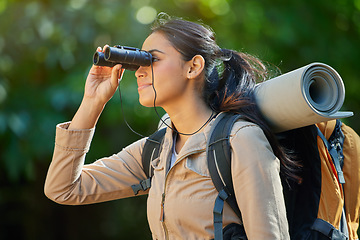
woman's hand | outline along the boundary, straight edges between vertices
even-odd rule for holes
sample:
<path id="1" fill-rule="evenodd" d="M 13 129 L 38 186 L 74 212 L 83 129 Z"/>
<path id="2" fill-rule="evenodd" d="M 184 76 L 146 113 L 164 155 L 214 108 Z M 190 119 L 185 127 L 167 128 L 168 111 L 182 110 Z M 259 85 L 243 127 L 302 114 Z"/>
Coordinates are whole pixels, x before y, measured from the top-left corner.
<path id="1" fill-rule="evenodd" d="M 111 98 L 114 94 L 124 73 L 124 69 L 122 69 L 120 64 L 119 64 L 111 68 L 109 67 L 97 66 L 93 65 L 88 74 L 86 81 L 84 95 L 82 102 L 78 110 L 72 120 L 71 124 L 69 125 L 69 129 L 88 129 L 93 128 L 96 124 L 103 109 L 105 105 Z M 103 51 L 99 46 L 97 51 Z"/>
<path id="2" fill-rule="evenodd" d="M 121 67 L 121 65 L 117 65 L 112 68 L 108 67 L 99 66 L 93 65 L 88 74 L 86 81 L 85 87 L 84 98 L 87 98 L 93 100 L 99 104 L 105 105 L 111 98 L 114 94 L 117 88 L 122 77 L 124 71 Z M 102 50 L 99 46 L 97 51 L 101 52 Z M 105 45 L 104 49 L 107 47 Z"/>

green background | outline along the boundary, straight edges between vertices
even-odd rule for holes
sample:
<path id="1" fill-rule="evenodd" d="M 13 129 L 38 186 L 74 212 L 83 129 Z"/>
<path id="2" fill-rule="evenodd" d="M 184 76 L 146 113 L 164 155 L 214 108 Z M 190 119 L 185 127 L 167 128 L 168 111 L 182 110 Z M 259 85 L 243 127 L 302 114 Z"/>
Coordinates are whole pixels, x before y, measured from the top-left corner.
<path id="1" fill-rule="evenodd" d="M 342 77 L 346 88 L 346 98 L 342 110 L 354 111 L 355 116 L 343 121 L 360 133 L 360 120 L 358 115 L 360 107 L 359 61 L 360 27 L 360 0 L 290 0 L 284 1 L 274 0 L 116 0 L 93 1 L 89 0 L 66 0 L 62 1 L 48 0 L 34 1 L 0 0 L 0 216 L 0 239 L 151 239 L 146 218 L 146 197 L 139 197 L 86 206 L 62 206 L 48 200 L 42 192 L 47 169 L 50 163 L 53 149 L 56 124 L 71 119 L 81 101 L 85 79 L 92 62 L 92 56 L 97 46 L 121 44 L 140 48 L 149 31 L 150 24 L 159 11 L 196 21 L 200 19 L 214 29 L 220 47 L 239 50 L 252 54 L 279 67 L 283 73 L 293 70 L 313 62 L 322 62 L 334 67 Z M 110 155 L 138 138 L 124 123 L 118 93 L 108 104 L 100 119 L 87 161 Z M 153 110 L 139 106 L 134 72 L 126 72 L 121 85 L 125 117 L 135 130 L 146 136 L 155 130 L 158 119 Z"/>

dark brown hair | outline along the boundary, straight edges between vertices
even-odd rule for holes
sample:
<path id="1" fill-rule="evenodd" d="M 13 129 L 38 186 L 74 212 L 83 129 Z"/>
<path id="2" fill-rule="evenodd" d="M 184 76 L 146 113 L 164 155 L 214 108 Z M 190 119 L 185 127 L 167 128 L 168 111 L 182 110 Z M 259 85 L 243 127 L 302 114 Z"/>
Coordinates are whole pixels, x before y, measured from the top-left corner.
<path id="1" fill-rule="evenodd" d="M 203 86 L 202 93 L 204 100 L 214 112 L 231 112 L 240 114 L 247 120 L 256 124 L 262 129 L 268 140 L 275 154 L 281 160 L 281 173 L 288 177 L 298 181 L 300 180 L 295 173 L 299 165 L 291 159 L 284 149 L 278 144 L 277 140 L 261 114 L 256 104 L 254 93 L 256 83 L 265 80 L 270 76 L 267 67 L 257 58 L 248 54 L 220 48 L 215 41 L 215 35 L 211 28 L 205 25 L 192 22 L 177 18 L 172 18 L 162 13 L 158 18 L 152 28 L 152 32 L 160 32 L 164 34 L 176 50 L 181 53 L 183 60 L 188 61 L 192 59 L 195 55 L 201 55 L 205 60 L 205 66 L 204 70 L 205 80 Z"/>

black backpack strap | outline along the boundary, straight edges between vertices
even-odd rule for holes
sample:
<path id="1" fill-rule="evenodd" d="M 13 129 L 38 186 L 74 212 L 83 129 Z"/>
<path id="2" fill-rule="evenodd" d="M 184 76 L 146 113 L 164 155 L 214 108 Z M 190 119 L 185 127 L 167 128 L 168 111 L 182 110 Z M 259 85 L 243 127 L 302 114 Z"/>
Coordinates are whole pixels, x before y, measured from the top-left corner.
<path id="1" fill-rule="evenodd" d="M 207 148 L 207 152 L 208 166 L 212 180 L 219 194 L 215 202 L 213 213 L 214 215 L 214 231 L 216 240 L 223 240 L 222 219 L 222 215 L 224 203 L 226 201 L 241 220 L 241 213 L 238 207 L 235 197 L 231 174 L 231 148 L 229 138 L 233 125 L 242 115 L 223 113 L 218 116 L 213 125 L 211 130 Z"/>
<path id="2" fill-rule="evenodd" d="M 154 133 L 150 136 L 147 139 L 144 146 L 142 154 L 142 163 L 144 171 L 148 179 L 142 180 L 137 184 L 131 186 L 133 190 L 135 195 L 137 195 L 140 190 L 144 191 L 151 187 L 151 178 L 153 175 L 153 169 L 151 163 L 151 161 L 158 157 L 159 155 L 161 144 L 165 135 L 166 131 L 166 128 L 162 128 Z"/>

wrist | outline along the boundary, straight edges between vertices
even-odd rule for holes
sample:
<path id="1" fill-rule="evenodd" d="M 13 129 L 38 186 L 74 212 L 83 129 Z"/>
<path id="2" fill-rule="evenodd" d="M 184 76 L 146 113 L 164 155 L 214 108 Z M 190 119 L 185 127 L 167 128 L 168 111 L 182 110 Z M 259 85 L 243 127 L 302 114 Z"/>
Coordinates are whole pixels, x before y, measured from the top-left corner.
<path id="1" fill-rule="evenodd" d="M 95 100 L 96 99 L 88 98 L 84 97 L 81 103 L 79 108 L 76 113 L 71 122 L 69 129 L 89 129 L 94 128 L 105 106 L 105 103 L 100 102 Z"/>
<path id="2" fill-rule="evenodd" d="M 98 112 L 101 113 L 104 108 L 106 104 L 106 102 L 103 102 L 95 98 L 88 97 L 84 96 L 80 105 L 80 107 L 88 109 L 86 110 L 88 111 L 96 113 Z"/>

